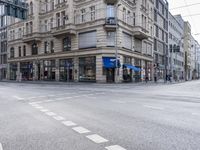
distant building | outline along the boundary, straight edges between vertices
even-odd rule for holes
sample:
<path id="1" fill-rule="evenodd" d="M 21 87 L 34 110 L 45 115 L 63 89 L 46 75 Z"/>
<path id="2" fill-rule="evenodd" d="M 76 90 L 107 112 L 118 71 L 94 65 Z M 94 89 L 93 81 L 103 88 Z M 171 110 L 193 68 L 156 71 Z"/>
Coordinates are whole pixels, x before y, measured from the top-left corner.
<path id="1" fill-rule="evenodd" d="M 170 13 L 169 14 L 169 47 L 170 51 L 169 52 L 169 59 L 170 73 L 172 76 L 174 80 L 183 80 L 185 76 L 184 65 L 185 61 L 184 52 L 184 42 L 183 44 L 184 38 L 184 22 L 181 16 L 182 15 L 178 15 L 174 16 Z M 180 46 L 180 49 L 176 49 L 179 48 Z"/>
<path id="2" fill-rule="evenodd" d="M 154 77 L 155 75 L 158 79 L 162 79 L 165 80 L 165 77 L 170 68 L 169 67 L 168 60 L 169 56 L 168 47 L 168 13 L 169 15 L 168 6 L 169 8 L 168 3 L 166 0 L 155 0 L 154 5 Z"/>
<path id="3" fill-rule="evenodd" d="M 191 60 L 192 62 L 191 58 L 192 60 L 191 51 L 192 44 L 191 41 L 191 26 L 189 22 L 184 22 L 184 44 L 185 60 L 185 79 L 187 80 L 191 80 L 192 78 L 192 70 L 191 66 L 192 64 Z"/>

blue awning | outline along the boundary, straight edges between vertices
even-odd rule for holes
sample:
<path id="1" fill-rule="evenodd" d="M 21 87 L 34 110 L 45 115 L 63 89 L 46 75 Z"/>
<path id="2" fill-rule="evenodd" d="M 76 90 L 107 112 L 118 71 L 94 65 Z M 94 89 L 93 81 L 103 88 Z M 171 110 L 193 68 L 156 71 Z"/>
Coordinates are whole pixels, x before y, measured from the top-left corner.
<path id="1" fill-rule="evenodd" d="M 116 58 L 112 57 L 103 57 L 103 67 L 106 68 L 116 68 Z M 121 65 L 120 66 L 120 62 L 118 59 L 117 66 L 119 69 Z"/>
<path id="2" fill-rule="evenodd" d="M 136 72 L 140 72 L 141 70 L 141 69 L 132 65 L 126 64 L 124 64 L 124 66 L 135 71 Z"/>

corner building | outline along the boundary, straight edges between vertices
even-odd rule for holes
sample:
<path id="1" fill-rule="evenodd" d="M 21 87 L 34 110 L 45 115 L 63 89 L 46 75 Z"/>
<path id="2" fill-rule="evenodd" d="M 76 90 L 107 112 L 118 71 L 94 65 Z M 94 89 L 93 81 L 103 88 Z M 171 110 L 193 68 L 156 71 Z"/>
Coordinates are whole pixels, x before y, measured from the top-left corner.
<path id="1" fill-rule="evenodd" d="M 38 80 L 61 81 L 70 81 L 79 82 L 83 81 L 92 82 L 138 82 L 143 80 L 147 76 L 152 80 L 153 56 L 153 0 L 147 0 L 73 0 L 28 0 L 29 6 L 28 20 L 15 23 L 8 27 L 8 47 L 9 51 L 8 68 L 8 79 L 12 80 L 16 80 L 20 78 L 23 80 Z"/>

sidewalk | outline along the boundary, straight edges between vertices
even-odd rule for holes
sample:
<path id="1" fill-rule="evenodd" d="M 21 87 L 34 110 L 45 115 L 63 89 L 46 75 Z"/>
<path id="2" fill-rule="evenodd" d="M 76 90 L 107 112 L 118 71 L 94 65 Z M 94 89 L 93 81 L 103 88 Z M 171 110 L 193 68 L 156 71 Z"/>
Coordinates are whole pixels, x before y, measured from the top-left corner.
<path id="1" fill-rule="evenodd" d="M 145 81 L 141 82 L 135 82 L 123 83 L 125 82 L 119 83 L 104 83 L 88 82 L 70 82 L 48 81 L 21 81 L 21 82 L 13 80 L 3 80 L 1 81 L 0 80 L 0 84 L 1 82 L 3 83 L 8 83 L 25 84 L 34 84 L 51 85 L 70 85 L 68 86 L 73 85 L 108 85 L 106 86 L 113 85 L 164 85 L 177 84 L 186 82 L 187 81 L 183 81 L 175 82 L 176 81 L 168 82 L 164 82 L 164 80 L 159 80 L 155 83 L 154 81 L 149 81 L 146 83 Z"/>

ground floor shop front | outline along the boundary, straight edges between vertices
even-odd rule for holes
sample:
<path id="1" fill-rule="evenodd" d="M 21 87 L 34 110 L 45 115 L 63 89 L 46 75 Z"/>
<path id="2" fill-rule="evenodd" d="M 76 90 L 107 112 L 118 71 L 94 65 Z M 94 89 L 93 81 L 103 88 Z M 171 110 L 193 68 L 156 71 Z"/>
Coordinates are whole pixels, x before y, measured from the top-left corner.
<path id="1" fill-rule="evenodd" d="M 133 57 L 123 56 L 119 56 L 117 60 L 113 55 L 95 55 L 97 56 L 92 56 L 70 57 L 72 58 L 65 57 L 53 59 L 41 59 L 21 61 L 16 61 L 9 62 L 8 67 L 8 79 L 11 80 L 37 81 L 38 80 L 54 81 L 75 82 L 100 82 L 104 83 L 123 82 L 139 82 L 143 81 L 147 78 L 152 81 L 152 70 L 153 66 L 151 61 L 142 59 L 138 59 Z"/>

